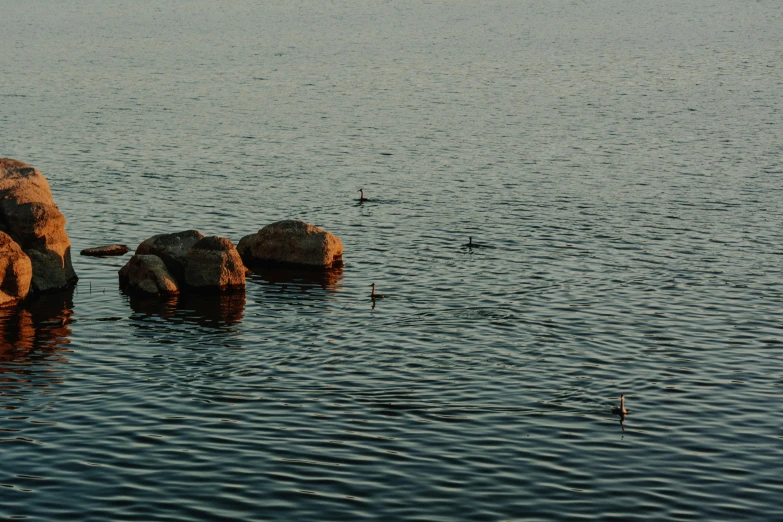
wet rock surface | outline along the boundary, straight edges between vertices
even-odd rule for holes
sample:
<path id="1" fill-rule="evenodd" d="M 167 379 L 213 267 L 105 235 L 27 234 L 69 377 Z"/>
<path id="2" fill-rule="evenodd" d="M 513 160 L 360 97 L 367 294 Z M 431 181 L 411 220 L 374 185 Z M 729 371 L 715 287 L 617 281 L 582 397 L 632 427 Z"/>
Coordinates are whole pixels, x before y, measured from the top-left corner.
<path id="1" fill-rule="evenodd" d="M 140 255 L 136 254 L 119 270 L 120 286 L 128 292 L 149 295 L 176 295 L 180 292 L 178 283 L 169 271 L 163 261 L 159 257 L 152 255 Z"/>
<path id="2" fill-rule="evenodd" d="M 244 262 L 249 266 L 292 265 L 299 265 L 314 268 L 333 268 L 342 266 L 343 245 L 338 237 L 323 229 L 298 220 L 285 220 L 268 225 L 256 233 L 243 237 L 240 241 L 237 248 Z"/>
<path id="3" fill-rule="evenodd" d="M 129 252 L 129 247 L 121 244 L 112 244 L 85 249 L 80 252 L 80 255 L 85 256 L 103 257 L 104 256 L 119 256 Z"/>
<path id="4" fill-rule="evenodd" d="M 246 283 L 245 276 L 246 269 L 233 243 L 228 239 L 216 236 L 200 239 L 190 250 L 185 257 L 186 263 L 184 282 L 189 289 L 202 292 L 244 289 Z"/>
<path id="5" fill-rule="evenodd" d="M 189 250 L 200 240 L 204 238 L 203 234 L 196 230 L 189 230 L 181 232 L 155 235 L 144 241 L 138 246 L 135 252 L 138 255 L 154 255 L 160 258 L 164 263 L 169 271 L 176 279 L 181 281 L 184 277 L 185 273 L 185 257 Z"/>
<path id="6" fill-rule="evenodd" d="M 8 158 L 0 158 L 0 231 L 7 233 L 22 249 L 32 262 L 32 290 L 36 292 L 51 292 L 71 286 L 78 280 L 71 262 L 70 240 L 65 230 L 65 217 L 54 202 L 49 185 L 45 177 L 37 169 L 23 162 Z"/>
<path id="7" fill-rule="evenodd" d="M 19 245 L 4 232 L 0 232 L 0 306 L 13 304 L 25 298 L 29 291 L 32 278 L 32 264 L 29 257 L 24 253 Z"/>

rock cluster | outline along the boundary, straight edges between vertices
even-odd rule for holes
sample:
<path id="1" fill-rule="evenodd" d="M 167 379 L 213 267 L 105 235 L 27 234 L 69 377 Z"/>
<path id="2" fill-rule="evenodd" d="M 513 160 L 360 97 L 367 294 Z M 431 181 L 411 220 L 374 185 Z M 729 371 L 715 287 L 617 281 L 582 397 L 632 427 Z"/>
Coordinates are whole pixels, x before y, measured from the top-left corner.
<path id="1" fill-rule="evenodd" d="M 174 296 L 184 292 L 195 294 L 216 293 L 227 295 L 245 290 L 247 266 L 267 271 L 279 270 L 281 266 L 290 271 L 329 274 L 342 267 L 343 245 L 339 238 L 327 231 L 301 221 L 286 220 L 271 224 L 250 235 L 243 237 L 236 248 L 230 240 L 218 236 L 207 237 L 195 230 L 156 235 L 142 242 L 126 265 L 119 270 L 120 286 L 137 295 Z M 78 281 L 71 262 L 70 241 L 65 231 L 65 218 L 54 202 L 48 182 L 38 170 L 25 163 L 7 158 L 0 158 L 0 306 L 18 303 L 32 293 L 41 293 L 70 288 Z M 94 256 L 121 255 L 129 251 L 126 245 L 114 244 L 82 250 L 81 255 Z"/>
<path id="2" fill-rule="evenodd" d="M 120 285 L 131 293 L 151 295 L 178 295 L 182 290 L 203 293 L 244 291 L 246 270 L 236 249 L 230 240 L 216 236 L 205 237 L 198 231 L 190 230 L 177 233 L 156 235 L 142 242 L 136 250 L 135 254 L 119 272 Z"/>
<path id="3" fill-rule="evenodd" d="M 8 158 L 0 158 L 0 230 L 23 251 L 31 264 L 32 272 L 29 288 L 36 293 L 50 292 L 70 287 L 78 280 L 71 263 L 70 241 L 65 230 L 65 218 L 54 202 L 48 182 L 38 170 L 25 163 Z M 15 283 L 5 282 L 17 276 L 8 277 L 0 272 L 0 285 L 4 288 Z M 23 299 L 28 292 L 24 294 L 13 299 Z M 18 293 L 23 289 L 24 285 L 20 285 Z"/>
<path id="4" fill-rule="evenodd" d="M 260 270 L 285 266 L 290 270 L 315 269 L 326 270 L 342 266 L 343 246 L 339 238 L 324 230 L 301 221 L 288 220 L 274 223 L 263 228 L 256 233 L 243 237 L 236 248 L 230 240 L 216 236 L 207 237 L 195 230 L 156 235 L 142 242 L 131 259 L 119 272 L 121 286 L 131 293 L 147 295 L 172 296 L 182 292 L 197 293 L 229 293 L 243 290 L 246 283 L 246 265 Z"/>

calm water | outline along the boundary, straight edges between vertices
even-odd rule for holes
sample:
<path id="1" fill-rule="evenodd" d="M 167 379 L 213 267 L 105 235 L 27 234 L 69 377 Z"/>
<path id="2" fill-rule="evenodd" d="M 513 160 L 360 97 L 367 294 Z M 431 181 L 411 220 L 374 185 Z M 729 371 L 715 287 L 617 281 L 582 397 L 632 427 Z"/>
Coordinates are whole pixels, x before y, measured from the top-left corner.
<path id="1" fill-rule="evenodd" d="M 344 240 L 344 273 L 321 280 L 292 274 L 255 274 L 242 297 L 165 302 L 132 300 L 118 291 L 116 270 L 129 259 L 73 258 L 80 282 L 73 294 L 56 295 L 0 316 L 0 517 L 40 520 L 590 520 L 782 520 L 783 485 L 783 10 L 778 0 L 641 1 L 423 0 L 348 2 L 4 0 L 0 25 L 0 154 L 32 163 L 48 177 L 75 250 L 114 241 L 135 245 L 154 234 L 193 228 L 234 240 L 278 219 L 298 218 L 326 228 Z M 622 426 L 610 410 L 624 392 L 631 412 Z M 367 296 L 373 281 L 387 298 L 373 306 Z M 492 248 L 465 249 L 468 236 Z M 371 201 L 357 206 L 358 188 L 364 188 Z"/>

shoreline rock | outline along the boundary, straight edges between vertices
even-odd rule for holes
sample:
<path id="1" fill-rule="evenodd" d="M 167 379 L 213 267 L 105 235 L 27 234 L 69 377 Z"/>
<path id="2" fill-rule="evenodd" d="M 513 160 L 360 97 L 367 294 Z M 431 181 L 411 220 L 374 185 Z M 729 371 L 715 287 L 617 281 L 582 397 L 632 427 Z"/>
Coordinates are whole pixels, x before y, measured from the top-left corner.
<path id="1" fill-rule="evenodd" d="M 15 304 L 25 299 L 29 292 L 32 279 L 33 269 L 31 260 L 23 251 L 21 247 L 6 233 L 0 231 L 0 306 Z"/>
<path id="2" fill-rule="evenodd" d="M 0 158 L 0 231 L 7 233 L 21 248 L 31 261 L 32 267 L 31 287 L 33 292 L 52 292 L 73 286 L 78 280 L 71 262 L 70 241 L 65 229 L 66 219 L 54 202 L 49 184 L 44 176 L 38 170 L 23 162 L 8 158 Z"/>

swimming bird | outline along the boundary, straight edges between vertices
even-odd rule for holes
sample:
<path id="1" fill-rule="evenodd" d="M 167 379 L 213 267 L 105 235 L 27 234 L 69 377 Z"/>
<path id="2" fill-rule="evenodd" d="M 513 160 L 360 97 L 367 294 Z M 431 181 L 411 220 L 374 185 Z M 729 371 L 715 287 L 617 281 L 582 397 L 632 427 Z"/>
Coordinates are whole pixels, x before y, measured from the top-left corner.
<path id="1" fill-rule="evenodd" d="M 371 283 L 372 290 L 370 296 L 372 300 L 379 299 L 383 299 L 385 296 L 381 294 L 376 294 L 375 289 L 375 283 Z"/>
<path id="2" fill-rule="evenodd" d="M 363 189 L 359 189 L 360 195 L 359 202 L 362 202 L 367 201 L 367 197 L 366 199 L 364 195 Z"/>
<path id="3" fill-rule="evenodd" d="M 475 243 L 472 242 L 472 237 L 469 237 L 469 242 L 463 245 L 465 247 L 470 249 L 473 248 L 494 248 L 483 244 Z"/>
<path id="4" fill-rule="evenodd" d="M 630 412 L 625 408 L 624 403 L 624 393 L 623 395 L 622 393 L 621 398 L 620 406 L 612 408 L 612 413 L 617 414 L 619 414 L 622 418 Z"/>

